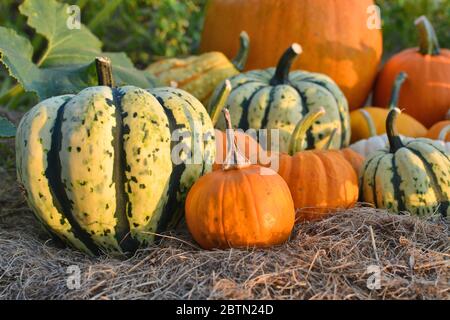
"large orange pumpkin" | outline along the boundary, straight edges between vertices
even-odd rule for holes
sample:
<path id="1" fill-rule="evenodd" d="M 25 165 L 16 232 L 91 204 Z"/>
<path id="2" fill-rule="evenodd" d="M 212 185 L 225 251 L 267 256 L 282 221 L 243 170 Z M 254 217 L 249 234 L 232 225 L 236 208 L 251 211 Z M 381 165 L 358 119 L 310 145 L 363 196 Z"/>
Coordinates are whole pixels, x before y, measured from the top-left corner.
<path id="1" fill-rule="evenodd" d="M 297 211 L 297 221 L 306 221 L 317 220 L 335 212 L 337 209 L 353 207 L 358 200 L 358 178 L 356 170 L 359 170 L 360 163 L 356 165 L 358 168 L 354 169 L 351 163 L 347 160 L 342 152 L 337 150 L 319 150 L 299 151 L 297 147 L 303 145 L 304 134 L 309 126 L 320 117 L 324 112 L 323 108 L 318 110 L 311 111 L 297 126 L 292 137 L 288 154 L 284 153 L 280 154 L 279 159 L 279 168 L 278 172 L 287 183 L 291 192 L 295 207 Z"/>
<path id="2" fill-rule="evenodd" d="M 199 179 L 189 191 L 185 206 L 186 223 L 193 237 L 200 246 L 205 249 L 247 247 L 265 247 L 283 243 L 288 239 L 294 225 L 295 215 L 293 201 L 287 184 L 279 175 L 269 169 L 248 163 L 236 148 L 235 143 L 229 143 L 230 147 L 227 159 L 222 170 L 212 172 Z M 224 109 L 228 124 L 227 137 L 230 142 L 234 140 L 228 110 Z M 263 168 L 265 175 L 260 174 Z"/>
<path id="3" fill-rule="evenodd" d="M 252 45 L 246 70 L 263 69 L 275 65 L 283 50 L 293 43 L 301 43 L 305 53 L 293 66 L 293 70 L 298 69 L 326 74 L 332 78 L 344 92 L 352 109 L 362 107 L 372 88 L 382 54 L 382 34 L 380 29 L 369 28 L 368 24 L 373 16 L 368 11 L 375 2 L 371 0 L 341 0 L 337 1 L 323 0 L 211 0 L 208 4 L 201 44 L 201 52 L 217 50 L 223 52 L 230 57 L 237 51 L 236 39 L 242 30 L 246 30 L 252 40 Z"/>
<path id="4" fill-rule="evenodd" d="M 428 127 L 439 121 L 444 120 L 450 104 L 450 50 L 446 49 L 440 49 L 437 37 L 431 24 L 426 17 L 422 17 L 416 20 L 420 36 L 420 47 L 405 50 L 391 58 L 386 64 L 380 73 L 376 83 L 374 94 L 374 99 L 375 105 L 382 106 L 387 105 L 395 78 L 399 72 L 403 71 L 408 73 L 409 77 L 404 86 L 400 95 L 399 105 L 409 114 Z"/>

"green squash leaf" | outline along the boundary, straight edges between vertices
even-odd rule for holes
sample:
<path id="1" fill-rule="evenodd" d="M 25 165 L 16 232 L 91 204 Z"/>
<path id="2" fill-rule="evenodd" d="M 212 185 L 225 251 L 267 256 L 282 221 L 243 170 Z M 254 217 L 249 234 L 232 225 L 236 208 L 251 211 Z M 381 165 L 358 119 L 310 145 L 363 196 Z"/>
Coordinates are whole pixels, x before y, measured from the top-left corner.
<path id="1" fill-rule="evenodd" d="M 15 126 L 8 120 L 7 119 L 0 116 L 0 138 L 10 138 L 15 136 L 16 130 Z"/>
<path id="2" fill-rule="evenodd" d="M 28 18 L 27 23 L 47 40 L 47 47 L 44 53 L 37 63 L 33 62 L 33 48 L 29 40 L 8 28 L 0 27 L 0 50 L 2 61 L 12 76 L 21 84 L 25 91 L 35 92 L 42 99 L 61 94 L 76 93 L 84 88 L 97 84 L 94 62 L 96 56 L 107 56 L 112 59 L 115 81 L 117 85 L 134 85 L 145 88 L 156 86 L 156 81 L 147 73 L 136 69 L 129 58 L 123 53 L 105 53 L 101 51 L 102 43 L 82 23 L 80 29 L 70 29 L 67 25 L 71 18 L 68 4 L 59 4 L 54 0 L 26 0 L 19 8 L 21 13 Z"/>

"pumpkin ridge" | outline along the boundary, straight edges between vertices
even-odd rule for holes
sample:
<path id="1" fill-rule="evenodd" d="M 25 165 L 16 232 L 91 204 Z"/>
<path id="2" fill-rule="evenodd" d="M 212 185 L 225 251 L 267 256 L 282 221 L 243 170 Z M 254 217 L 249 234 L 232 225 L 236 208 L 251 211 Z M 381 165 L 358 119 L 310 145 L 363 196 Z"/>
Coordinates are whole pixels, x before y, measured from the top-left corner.
<path id="1" fill-rule="evenodd" d="M 261 224 L 261 220 L 259 216 L 258 215 L 259 210 L 257 210 L 256 205 L 256 201 L 255 201 L 251 183 L 245 172 L 241 171 L 241 175 L 243 176 L 243 179 L 247 188 L 248 193 L 246 193 L 249 198 L 249 199 L 247 203 L 251 203 L 252 207 L 252 216 L 255 221 L 254 226 L 256 226 L 256 232 L 258 236 L 261 236 L 261 228 L 262 230 Z"/>
<path id="2" fill-rule="evenodd" d="M 442 204 L 439 208 L 439 212 L 440 211 L 444 217 L 447 217 L 447 210 L 450 204 L 450 200 L 447 200 L 441 187 L 438 182 L 438 179 L 433 169 L 426 159 L 420 151 L 411 147 L 406 148 L 419 158 L 422 162 L 428 175 L 430 177 L 431 187 L 435 193 L 439 202 Z"/>
<path id="3" fill-rule="evenodd" d="M 220 206 L 221 210 L 220 209 L 221 217 L 220 221 L 221 221 L 223 239 L 227 245 L 231 245 L 227 237 L 227 234 L 225 220 L 225 214 L 223 208 L 225 208 L 226 201 L 226 197 L 224 195 L 224 190 L 230 188 L 226 188 L 229 181 L 228 176 L 230 176 L 225 173 L 224 171 L 223 179 L 220 183 L 221 187 L 220 192 L 222 202 Z"/>
<path id="4" fill-rule="evenodd" d="M 369 168 L 372 163 L 379 159 L 383 154 L 380 153 L 373 157 L 369 159 L 365 162 L 364 166 L 361 171 L 360 184 L 360 188 L 359 192 L 360 196 L 360 200 L 362 201 L 364 197 L 363 198 L 364 192 L 364 188 L 366 180 L 366 172 Z"/>
<path id="5" fill-rule="evenodd" d="M 375 206 L 378 207 L 377 187 L 376 175 L 382 159 L 384 158 L 382 157 L 381 156 L 378 160 L 378 161 L 375 166 L 373 174 L 373 189 L 372 187 L 373 193 L 373 198 Z"/>
<path id="6" fill-rule="evenodd" d="M 180 86 L 180 87 L 185 85 L 188 83 L 198 79 L 206 74 L 213 69 L 221 67 L 223 64 L 225 67 L 225 63 L 222 62 L 224 61 L 220 61 L 210 65 L 206 68 L 202 70 L 200 71 L 202 72 L 197 73 L 190 77 L 177 82 L 178 86 Z"/>
<path id="7" fill-rule="evenodd" d="M 116 218 L 117 222 L 115 226 L 115 237 L 121 248 L 126 252 L 133 252 L 138 248 L 139 244 L 131 235 L 130 224 L 127 214 L 131 213 L 132 209 L 132 204 L 129 200 L 128 195 L 125 190 L 125 184 L 130 183 L 126 176 L 127 159 L 123 141 L 125 133 L 129 132 L 130 128 L 123 125 L 123 117 L 128 115 L 123 115 L 122 100 L 125 93 L 116 88 L 112 88 L 112 96 L 113 98 L 112 105 L 115 109 L 114 113 L 116 121 L 116 125 L 112 130 L 112 143 L 114 150 L 114 160 L 113 179 L 116 191 L 116 210 L 114 216 Z"/>
<path id="8" fill-rule="evenodd" d="M 444 156 L 450 161 L 450 156 L 444 151 L 440 149 L 435 145 L 431 143 L 430 146 Z M 408 143 L 406 146 L 408 147 Z"/>
<path id="9" fill-rule="evenodd" d="M 257 83 L 262 83 L 260 84 L 265 85 L 259 80 L 253 79 L 255 80 L 251 80 L 245 81 L 236 85 L 234 85 L 233 84 L 232 89 L 235 90 L 244 86 L 248 84 Z M 229 80 L 232 81 L 233 81 L 233 79 Z"/>
<path id="10" fill-rule="evenodd" d="M 268 86 L 262 85 L 261 87 L 254 91 L 251 95 L 245 102 L 243 105 L 242 110 L 242 114 L 239 123 L 238 127 L 244 130 L 245 131 L 249 129 L 249 125 L 248 116 L 249 108 L 254 97 L 262 90 Z"/>
<path id="11" fill-rule="evenodd" d="M 393 174 L 392 181 L 394 192 L 394 198 L 397 199 L 398 205 L 398 212 L 403 212 L 407 210 L 406 208 L 405 201 L 405 193 L 401 188 L 400 186 L 402 181 L 400 176 L 398 172 L 398 167 L 396 163 L 396 154 L 393 154 L 392 161 L 392 168 Z"/>
<path id="12" fill-rule="evenodd" d="M 366 161 L 361 169 L 361 173 L 358 180 L 359 180 L 359 201 L 361 201 L 363 200 L 364 184 L 364 180 L 365 174 L 364 174 L 366 170 L 372 161 L 376 158 L 372 158 L 367 161 Z"/>
<path id="13" fill-rule="evenodd" d="M 160 233 L 167 228 L 167 227 L 171 222 L 175 222 L 170 219 L 172 215 L 171 213 L 175 212 L 177 204 L 177 194 L 180 189 L 181 177 L 186 168 L 186 164 L 183 162 L 175 166 L 172 160 L 172 172 L 169 179 L 168 193 L 169 195 L 167 201 L 162 210 L 161 218 L 157 225 L 157 233 Z M 172 110 L 165 105 L 164 99 L 160 96 L 154 93 L 153 95 L 155 96 L 163 108 L 168 120 L 170 133 L 173 133 L 177 129 L 184 127 L 184 125 L 177 123 L 176 119 L 173 114 Z M 177 142 L 175 141 L 171 141 L 171 153 Z"/>
<path id="14" fill-rule="evenodd" d="M 60 152 L 62 145 L 62 125 L 65 108 L 71 98 L 58 108 L 57 115 L 51 137 L 51 147 L 47 155 L 47 162 L 48 164 L 45 173 L 49 183 L 49 188 L 52 195 L 54 205 L 64 218 L 65 217 L 69 222 L 74 236 L 82 242 L 92 254 L 97 255 L 101 252 L 96 244 L 95 244 L 87 231 L 83 229 L 74 216 L 72 210 L 72 206 L 65 189 L 61 174 L 61 164 L 59 152 Z"/>
<path id="15" fill-rule="evenodd" d="M 269 119 L 270 112 L 272 108 L 274 103 L 276 90 L 277 86 L 273 86 L 270 91 L 269 96 L 269 100 L 267 104 L 267 106 L 264 111 L 264 115 L 263 118 L 261 122 L 260 128 L 265 129 L 267 126 Z"/>
<path id="16" fill-rule="evenodd" d="M 298 93 L 302 103 L 303 107 L 302 109 L 301 107 L 302 120 L 310 111 L 308 107 L 308 101 L 306 97 L 296 85 L 292 84 L 291 85 L 293 89 Z M 306 150 L 313 148 L 315 140 L 313 135 L 312 133 L 312 129 L 314 125 L 312 125 L 306 132 L 306 139 L 307 145 Z"/>
<path id="17" fill-rule="evenodd" d="M 336 102 L 336 105 L 339 107 L 341 103 L 340 102 L 337 98 L 335 94 L 329 89 L 328 84 L 324 82 L 319 80 L 315 80 L 314 78 L 305 78 L 301 81 L 309 82 L 319 86 L 323 88 L 330 93 L 330 94 Z M 346 138 L 348 130 L 348 128 L 345 124 L 345 120 L 342 112 L 338 112 L 341 126 L 342 133 L 341 134 L 341 141 L 340 148 L 343 148 L 346 144 Z"/>

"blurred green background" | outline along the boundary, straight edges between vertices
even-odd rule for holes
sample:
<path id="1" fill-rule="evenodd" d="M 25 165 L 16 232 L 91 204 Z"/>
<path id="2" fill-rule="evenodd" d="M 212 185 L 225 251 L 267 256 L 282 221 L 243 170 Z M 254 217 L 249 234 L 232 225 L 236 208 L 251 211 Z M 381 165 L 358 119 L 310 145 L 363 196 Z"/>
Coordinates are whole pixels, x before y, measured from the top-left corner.
<path id="1" fill-rule="evenodd" d="M 196 52 L 200 41 L 200 33 L 202 28 L 205 5 L 208 0 L 64 0 L 64 2 L 78 5 L 81 9 L 82 22 L 87 25 L 104 43 L 106 51 L 125 51 L 139 68 L 143 68 L 153 61 L 165 57 L 181 56 Z M 385 46 L 385 58 L 400 50 L 417 44 L 417 37 L 413 21 L 418 17 L 424 14 L 428 16 L 436 28 L 442 47 L 450 47 L 450 0 L 376 0 L 382 11 L 383 27 Z M 0 25 L 15 28 L 17 31 L 33 35 L 33 30 L 26 26 L 25 18 L 20 15 L 17 8 L 22 0 L 0 0 Z M 0 66 L 0 95 L 11 86 L 13 81 L 6 74 L 4 68 Z M 45 48 L 45 41 L 35 36 L 33 41 L 37 54 Z M 17 101 L 12 106 L 18 105 Z"/>

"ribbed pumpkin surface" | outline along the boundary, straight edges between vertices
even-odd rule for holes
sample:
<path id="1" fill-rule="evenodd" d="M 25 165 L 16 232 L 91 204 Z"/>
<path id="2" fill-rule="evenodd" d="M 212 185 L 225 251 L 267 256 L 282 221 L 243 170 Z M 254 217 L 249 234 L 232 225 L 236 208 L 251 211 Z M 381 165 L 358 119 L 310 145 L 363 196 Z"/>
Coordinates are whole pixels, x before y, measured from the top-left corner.
<path id="1" fill-rule="evenodd" d="M 117 253 L 133 252 L 140 243 L 152 243 L 155 239 L 155 234 L 164 231 L 178 221 L 187 191 L 200 176 L 209 171 L 214 160 L 215 147 L 213 127 L 202 104 L 189 94 L 181 90 L 169 88 L 152 89 L 147 91 L 134 87 L 115 89 L 107 87 L 90 87 L 73 96 L 60 96 L 43 101 L 28 112 L 19 125 L 16 142 L 18 178 L 26 190 L 27 198 L 37 217 L 49 231 L 87 253 L 96 254 L 102 251 Z M 171 153 L 178 142 L 171 141 L 171 135 L 177 128 L 182 133 L 190 133 L 190 137 L 183 139 L 184 145 L 199 152 L 204 161 L 200 164 L 172 163 Z M 201 140 L 203 133 L 211 138 L 205 142 Z M 185 161 L 187 154 L 180 151 L 180 158 Z"/>
<path id="2" fill-rule="evenodd" d="M 185 59 L 180 59 L 176 58 L 161 60 L 150 65 L 147 70 L 158 78 L 164 85 L 171 85 L 171 81 L 175 81 L 178 87 L 189 92 L 205 104 L 209 101 L 209 99 L 217 84 L 226 79 L 239 73 L 235 66 L 231 63 L 225 55 L 219 52 L 211 52 L 196 56 L 192 56 Z"/>
<path id="3" fill-rule="evenodd" d="M 289 84 L 271 85 L 270 82 L 274 75 L 275 69 L 271 68 L 265 70 L 248 72 L 244 74 L 240 74 L 230 79 L 231 84 L 233 89 L 228 100 L 232 123 L 234 127 L 246 130 L 250 128 L 257 129 L 280 129 L 280 151 L 287 152 L 290 137 L 297 123 L 311 110 L 322 107 L 326 110 L 326 114 L 307 131 L 304 149 L 322 148 L 328 141 L 329 132 L 337 127 L 337 131 L 330 146 L 334 149 L 339 149 L 348 146 L 350 139 L 350 122 L 347 102 L 343 94 L 334 82 L 328 77 L 324 75 L 299 71 L 289 73 Z M 217 128 L 224 130 L 225 126 L 223 120 L 219 120 Z"/>
<path id="4" fill-rule="evenodd" d="M 365 202 L 373 203 L 377 208 L 384 208 L 394 212 L 406 211 L 421 216 L 428 216 L 439 211 L 445 217 L 450 213 L 449 201 L 450 197 L 450 155 L 430 140 L 426 139 L 415 139 L 405 143 L 405 146 L 394 153 L 384 150 L 376 151 L 365 163 L 361 180 L 361 194 Z"/>

